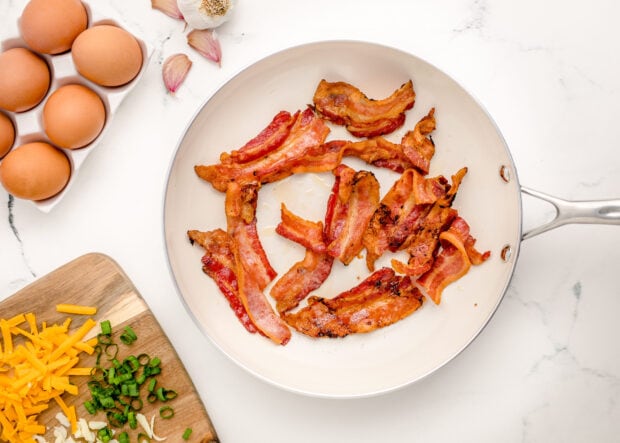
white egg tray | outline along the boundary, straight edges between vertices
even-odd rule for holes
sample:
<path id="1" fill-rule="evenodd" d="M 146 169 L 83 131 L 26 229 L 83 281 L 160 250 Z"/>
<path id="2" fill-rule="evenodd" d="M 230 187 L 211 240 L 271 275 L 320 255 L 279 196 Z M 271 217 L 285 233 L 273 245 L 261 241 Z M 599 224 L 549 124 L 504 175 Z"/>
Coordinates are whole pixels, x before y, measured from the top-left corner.
<path id="1" fill-rule="evenodd" d="M 52 144 L 44 131 L 42 113 L 44 105 L 51 94 L 60 87 L 69 84 L 78 84 L 88 87 L 98 94 L 104 104 L 106 112 L 106 121 L 103 129 L 96 139 L 85 147 L 73 150 L 59 148 L 67 155 L 71 166 L 71 175 L 68 183 L 60 193 L 48 199 L 32 202 L 38 209 L 44 212 L 49 212 L 57 205 L 74 184 L 79 169 L 93 149 L 99 144 L 112 122 L 114 114 L 124 99 L 136 85 L 144 73 L 148 65 L 153 49 L 131 29 L 120 20 L 101 15 L 86 2 L 82 1 L 86 9 L 88 17 L 88 27 L 104 24 L 116 25 L 130 32 L 138 41 L 142 50 L 143 62 L 139 73 L 132 81 L 125 85 L 117 87 L 106 87 L 98 85 L 81 76 L 77 71 L 73 62 L 71 52 L 67 52 L 57 55 L 37 54 L 45 60 L 50 68 L 51 80 L 49 89 L 44 98 L 37 106 L 25 112 L 17 113 L 1 110 L 12 120 L 16 133 L 15 141 L 12 150 L 25 143 L 41 141 Z M 1 52 L 20 46 L 31 50 L 20 36 L 17 20 L 13 28 L 3 30 L 0 38 Z M 5 39 L 5 33 L 9 35 Z"/>

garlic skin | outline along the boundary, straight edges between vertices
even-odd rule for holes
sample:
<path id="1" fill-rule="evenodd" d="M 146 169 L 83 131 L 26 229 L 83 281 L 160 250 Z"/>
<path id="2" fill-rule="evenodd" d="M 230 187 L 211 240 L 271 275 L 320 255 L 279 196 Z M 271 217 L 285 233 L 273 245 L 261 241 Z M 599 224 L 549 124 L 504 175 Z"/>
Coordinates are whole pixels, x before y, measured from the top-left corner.
<path id="1" fill-rule="evenodd" d="M 177 5 L 177 0 L 151 0 L 151 4 L 152 8 L 160 11 L 172 18 L 183 20 L 184 18 Z"/>
<path id="2" fill-rule="evenodd" d="M 221 67 L 221 60 L 222 56 L 221 47 L 215 30 L 208 29 L 200 30 L 193 29 L 187 36 L 188 45 L 197 51 L 206 58 L 215 62 Z"/>
<path id="3" fill-rule="evenodd" d="M 218 27 L 229 19 L 234 8 L 234 4 L 233 0 L 177 0 L 177 5 L 189 27 L 200 30 L 205 29 L 212 29 Z"/>
<path id="4" fill-rule="evenodd" d="M 165 86 L 170 93 L 174 94 L 184 81 L 186 76 L 192 65 L 191 61 L 185 54 L 179 53 L 168 57 L 163 63 L 162 74 Z"/>

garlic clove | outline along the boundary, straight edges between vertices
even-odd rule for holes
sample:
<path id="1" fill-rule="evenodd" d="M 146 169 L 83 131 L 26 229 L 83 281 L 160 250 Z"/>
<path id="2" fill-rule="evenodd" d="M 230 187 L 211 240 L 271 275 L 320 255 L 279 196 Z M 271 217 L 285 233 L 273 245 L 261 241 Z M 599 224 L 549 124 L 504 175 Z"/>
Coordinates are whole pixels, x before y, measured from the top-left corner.
<path id="1" fill-rule="evenodd" d="M 191 28 L 196 29 L 212 29 L 227 21 L 230 17 L 233 7 L 233 0 L 177 0 L 178 6 L 186 21 Z"/>
<path id="2" fill-rule="evenodd" d="M 183 20 L 184 16 L 179 9 L 177 4 L 177 0 L 151 0 L 152 9 L 156 9 L 173 18 Z"/>
<path id="3" fill-rule="evenodd" d="M 167 90 L 174 94 L 183 82 L 192 65 L 191 61 L 186 54 L 179 53 L 171 56 L 166 59 L 163 64 L 162 73 L 164 83 Z"/>
<path id="4" fill-rule="evenodd" d="M 205 57 L 221 66 L 221 57 L 222 59 L 221 47 L 215 31 L 209 29 L 199 30 L 193 29 L 187 36 L 187 40 L 189 45 Z"/>

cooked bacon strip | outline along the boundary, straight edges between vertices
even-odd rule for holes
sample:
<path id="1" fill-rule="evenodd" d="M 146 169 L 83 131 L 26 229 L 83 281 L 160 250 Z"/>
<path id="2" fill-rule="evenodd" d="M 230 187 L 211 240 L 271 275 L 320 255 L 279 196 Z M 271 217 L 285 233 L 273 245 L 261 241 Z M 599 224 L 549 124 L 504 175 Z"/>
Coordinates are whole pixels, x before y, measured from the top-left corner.
<path id="1" fill-rule="evenodd" d="M 350 141 L 345 144 L 343 154 L 344 156 L 355 157 L 360 159 L 369 164 L 379 167 L 390 169 L 396 172 L 401 173 L 405 170 L 415 166 L 404 153 L 401 145 L 393 143 L 381 136 L 377 136 L 372 138 L 356 141 Z"/>
<path id="2" fill-rule="evenodd" d="M 252 322 L 244 306 L 239 297 L 237 277 L 236 278 L 234 255 L 232 251 L 232 239 L 226 232 L 220 229 L 207 232 L 203 232 L 195 230 L 188 231 L 188 237 L 192 243 L 196 242 L 206 251 L 202 258 L 203 272 L 213 279 L 222 293 L 228 301 L 231 308 L 239 320 L 249 332 L 254 333 L 258 330 Z"/>
<path id="3" fill-rule="evenodd" d="M 449 207 L 442 207 L 438 205 L 433 205 L 428 213 L 419 219 L 416 225 L 415 233 L 408 238 L 408 243 L 406 249 L 409 254 L 409 259 L 407 265 L 395 259 L 391 260 L 392 267 L 399 273 L 414 276 L 420 276 L 430 269 L 434 261 L 439 245 L 439 235 L 448 228 L 457 215 L 457 211 Z"/>
<path id="4" fill-rule="evenodd" d="M 339 185 L 336 191 L 337 199 L 335 203 L 334 219 L 330 227 L 333 240 L 328 244 L 327 249 L 328 254 L 342 261 L 345 265 L 350 263 L 359 253 L 363 247 L 363 235 L 370 220 L 379 204 L 379 184 L 374 175 L 368 171 L 355 171 L 346 165 L 342 164 L 333 171 L 334 175 L 340 178 Z"/>
<path id="5" fill-rule="evenodd" d="M 276 309 L 281 314 L 294 308 L 312 291 L 320 287 L 330 274 L 334 258 L 324 253 L 320 253 L 307 249 L 303 260 L 294 264 L 275 284 L 269 292 L 276 302 Z"/>
<path id="6" fill-rule="evenodd" d="M 464 176 L 467 172 L 467 168 L 461 168 L 452 178 L 452 183 L 445 195 L 438 199 L 423 216 L 418 218 L 413 227 L 408 229 L 409 234 L 402 244 L 402 249 L 406 249 L 409 254 L 409 259 L 407 265 L 395 259 L 391 261 L 393 267 L 397 272 L 412 276 L 419 276 L 430 269 L 435 258 L 439 245 L 439 234 L 447 229 L 458 214 L 451 206 Z"/>
<path id="7" fill-rule="evenodd" d="M 374 137 L 357 141 L 350 141 L 345 144 L 343 155 L 356 157 L 368 163 L 378 167 L 387 168 L 402 174 L 407 169 L 414 168 L 424 175 L 428 174 L 431 160 L 435 152 L 434 144 L 431 138 L 427 137 L 435 128 L 434 108 L 417 123 L 414 129 L 406 133 L 399 144 L 393 143 L 381 136 Z"/>
<path id="8" fill-rule="evenodd" d="M 413 107 L 415 100 L 415 94 L 411 80 L 407 82 L 385 99 L 379 100 L 370 99 L 356 87 L 346 82 L 329 82 L 321 80 L 315 92 L 313 99 L 315 108 L 320 115 L 338 125 L 344 125 L 351 134 L 358 137 L 371 137 L 391 133 L 405 122 L 405 111 Z"/>
<path id="9" fill-rule="evenodd" d="M 413 169 L 407 169 L 393 185 L 380 202 L 379 206 L 373 215 L 363 236 L 363 243 L 367 250 L 366 258 L 368 270 L 373 271 L 375 261 L 387 250 L 395 251 L 401 248 L 402 244 L 416 227 L 416 223 L 428 213 L 432 204 L 445 196 L 449 188 L 447 180 L 442 176 L 427 179 Z"/>
<path id="10" fill-rule="evenodd" d="M 262 130 L 259 134 L 248 142 L 238 150 L 233 150 L 230 154 L 226 153 L 221 153 L 220 160 L 223 163 L 246 163 L 263 156 L 280 147 L 289 134 L 292 126 L 297 118 L 297 114 L 293 115 L 286 111 L 280 111 L 272 120 L 267 127 Z"/>
<path id="11" fill-rule="evenodd" d="M 420 291 L 414 285 L 409 277 L 395 275 L 394 271 L 388 268 L 382 268 L 372 274 L 357 286 L 331 299 L 312 297 L 308 298 L 308 306 L 295 313 L 284 314 L 285 321 L 296 330 L 313 337 L 343 337 L 352 333 L 366 333 L 392 324 L 406 317 L 423 305 L 423 297 Z"/>
<path id="12" fill-rule="evenodd" d="M 246 261 L 244 256 L 235 247 L 235 261 L 237 268 L 237 273 L 239 288 L 239 295 L 252 321 L 261 332 L 277 344 L 282 345 L 286 345 L 291 337 L 291 332 L 284 321 L 274 312 L 273 308 L 258 285 L 250 269 L 250 264 Z"/>
<path id="13" fill-rule="evenodd" d="M 479 264 L 487 260 L 490 256 L 490 250 L 480 254 L 474 247 L 475 240 L 470 234 L 470 227 L 462 217 L 456 217 L 447 231 L 440 233 L 440 240 L 442 249 L 435 260 L 431 269 L 420 277 L 417 281 L 420 286 L 424 288 L 429 297 L 438 305 L 441 300 L 441 295 L 446 286 L 464 276 L 469 270 L 472 264 Z"/>
<path id="14" fill-rule="evenodd" d="M 239 296 L 252 321 L 261 332 L 278 344 L 284 345 L 290 340 L 291 334 L 289 329 L 279 316 L 275 312 L 262 291 L 269 282 L 274 278 L 276 274 L 269 264 L 257 234 L 255 214 L 259 184 L 247 184 L 242 186 L 232 181 L 228 187 L 225 200 L 225 208 L 228 233 L 232 239 L 232 249 L 235 261 L 235 267 L 238 284 Z"/>
<path id="15" fill-rule="evenodd" d="M 271 295 L 277 302 L 276 308 L 281 314 L 294 308 L 312 291 L 319 288 L 329 275 L 331 271 L 334 258 L 325 252 L 325 243 L 334 240 L 334 217 L 338 198 L 337 194 L 341 179 L 340 175 L 336 177 L 330 197 L 328 201 L 324 224 L 309 222 L 299 219 L 300 225 L 312 224 L 311 230 L 315 230 L 319 226 L 323 226 L 322 232 L 307 235 L 317 239 L 320 233 L 324 252 L 318 252 L 305 245 L 307 249 L 303 260 L 294 264 L 292 268 L 276 282 L 271 291 Z M 353 178 L 354 173 L 350 175 L 349 180 Z M 284 212 L 282 219 L 284 223 Z M 308 243 L 300 241 L 301 244 Z"/>
<path id="16" fill-rule="evenodd" d="M 287 137 L 279 147 L 266 155 L 244 163 L 221 163 L 213 165 L 195 165 L 195 171 L 198 176 L 212 184 L 215 189 L 225 192 L 229 182 L 247 183 L 252 182 L 269 183 L 291 175 L 297 170 L 301 171 L 304 157 L 309 154 L 316 171 L 325 171 L 333 169 L 337 164 L 331 164 L 327 162 L 317 162 L 316 158 L 325 153 L 321 149 L 326 150 L 331 147 L 323 144 L 330 130 L 322 119 L 317 116 L 312 109 L 308 108 L 303 112 L 299 113 L 293 124 Z M 338 159 L 338 153 L 327 156 L 334 161 Z"/>
<path id="17" fill-rule="evenodd" d="M 322 222 L 312 222 L 297 216 L 288 210 L 283 202 L 281 205 L 281 221 L 276 228 L 276 232 L 282 236 L 299 244 L 310 250 L 319 253 L 323 253 L 327 250 L 323 238 L 323 233 L 324 227 Z"/>
<path id="18" fill-rule="evenodd" d="M 443 239 L 450 242 L 451 236 L 456 235 L 462 242 L 469 259 L 473 265 L 480 265 L 489 258 L 491 254 L 489 250 L 482 253 L 475 248 L 476 239 L 470 234 L 470 228 L 467 222 L 461 217 L 457 217 L 452 223 L 449 230 L 444 235 Z"/>
<path id="19" fill-rule="evenodd" d="M 335 178 L 328 201 L 325 219 L 325 225 L 324 238 L 328 244 L 335 240 L 341 233 L 344 227 L 346 217 L 347 205 L 345 204 L 349 197 L 355 172 L 352 168 L 346 167 L 338 167 L 333 172 Z"/>
<path id="20" fill-rule="evenodd" d="M 321 172 L 330 171 L 337 167 L 342 161 L 344 147 L 347 142 L 339 140 L 334 140 L 310 147 L 302 156 L 290 160 L 289 164 L 290 172 L 294 174 L 308 172 Z M 266 177 L 271 181 L 279 179 L 276 175 L 271 175 Z"/>
<path id="21" fill-rule="evenodd" d="M 225 208 L 229 233 L 237 243 L 236 247 L 243 256 L 245 261 L 250 265 L 250 269 L 260 289 L 264 289 L 275 277 L 277 273 L 271 266 L 258 236 L 255 217 L 259 184 L 247 184 L 242 186 L 234 182 L 229 185 L 226 193 Z"/>
<path id="22" fill-rule="evenodd" d="M 428 174 L 430 167 L 430 162 L 435 152 L 435 146 L 433 141 L 429 134 L 436 129 L 436 120 L 434 116 L 435 108 L 432 108 L 427 115 L 418 122 L 413 130 L 406 133 L 401 142 L 403 152 L 408 159 L 415 165 L 417 169 L 425 175 Z"/>

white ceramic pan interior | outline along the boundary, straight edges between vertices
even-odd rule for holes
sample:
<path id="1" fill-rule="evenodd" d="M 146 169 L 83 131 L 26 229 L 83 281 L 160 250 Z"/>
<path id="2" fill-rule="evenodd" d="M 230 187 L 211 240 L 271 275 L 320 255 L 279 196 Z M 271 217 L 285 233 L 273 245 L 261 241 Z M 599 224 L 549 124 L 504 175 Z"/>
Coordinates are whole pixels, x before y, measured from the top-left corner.
<path id="1" fill-rule="evenodd" d="M 308 44 L 278 52 L 248 67 L 223 86 L 197 113 L 179 144 L 169 172 L 164 211 L 164 231 L 169 264 L 183 301 L 199 327 L 225 355 L 256 376 L 283 389 L 314 396 L 348 398 L 384 393 L 415 382 L 443 366 L 466 348 L 490 320 L 510 283 L 521 240 L 521 190 L 511 156 L 498 129 L 480 104 L 450 77 L 428 63 L 410 54 L 375 44 L 343 41 Z M 295 332 L 287 346 L 278 346 L 258 334 L 249 334 L 237 320 L 215 283 L 201 271 L 202 249 L 189 243 L 186 233 L 188 229 L 209 230 L 225 227 L 224 196 L 194 174 L 194 165 L 218 163 L 220 152 L 238 148 L 263 129 L 280 110 L 297 111 L 309 104 L 320 79 L 351 82 L 372 98 L 384 98 L 411 78 L 417 95 L 414 108 L 408 112 L 404 128 L 386 137 L 395 142 L 434 106 L 436 110 L 437 128 L 432 137 L 437 147 L 429 176 L 442 174 L 448 178 L 464 165 L 470 168 L 453 205 L 470 225 L 480 251 L 491 250 L 491 258 L 445 290 L 440 306 L 429 301 L 416 313 L 393 325 L 367 334 L 353 335 L 340 339 L 313 339 Z M 293 212 L 310 220 L 322 220 L 333 177 L 331 173 L 297 175 L 261 188 L 257 214 L 259 234 L 271 263 L 280 275 L 304 255 L 302 248 L 275 234 L 281 201 Z M 363 256 L 346 267 L 336 262 L 331 275 L 316 294 L 329 298 L 357 284 L 368 275 Z M 351 167 L 374 171 L 381 184 L 382 196 L 399 175 L 346 158 Z M 350 137 L 341 129 L 334 126 L 328 139 Z"/>

